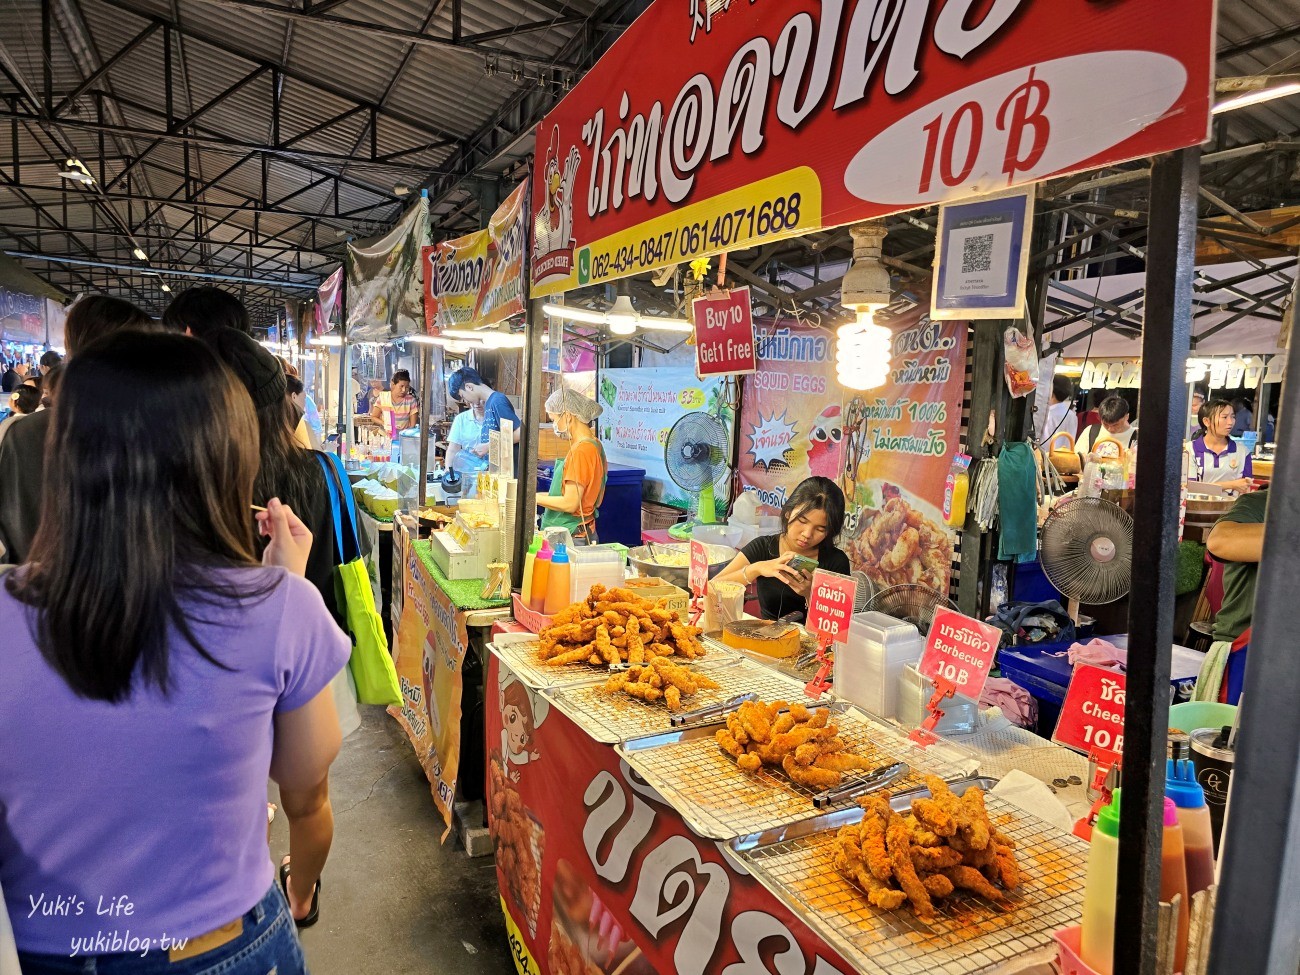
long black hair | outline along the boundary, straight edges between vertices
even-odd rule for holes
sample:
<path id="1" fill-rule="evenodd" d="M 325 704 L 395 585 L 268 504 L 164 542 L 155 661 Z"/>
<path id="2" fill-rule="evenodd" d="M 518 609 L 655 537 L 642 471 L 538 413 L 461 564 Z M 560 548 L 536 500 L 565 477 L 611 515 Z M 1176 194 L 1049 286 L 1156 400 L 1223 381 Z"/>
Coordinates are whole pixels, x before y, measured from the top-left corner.
<path id="1" fill-rule="evenodd" d="M 250 396 L 202 343 L 180 335 L 126 330 L 103 337 L 69 358 L 52 411 L 45 472 L 46 496 L 29 563 L 11 572 L 4 582 L 10 594 L 33 608 L 33 634 L 44 658 L 79 696 L 118 703 L 131 695 L 135 678 L 166 691 L 170 685 L 169 635 L 174 630 L 212 664 L 222 665 L 198 643 L 191 624 L 201 621 L 194 608 L 267 593 L 275 581 L 240 589 L 213 573 L 215 569 L 256 565 L 250 504 L 257 465 L 257 428 Z"/>
<path id="2" fill-rule="evenodd" d="M 825 477 L 816 476 L 805 479 L 797 486 L 786 501 L 781 510 L 782 535 L 794 520 L 812 511 L 824 511 L 827 521 L 827 533 L 820 547 L 824 549 L 834 545 L 843 528 L 846 504 L 843 492 L 835 482 Z"/>
<path id="3" fill-rule="evenodd" d="M 305 519 L 313 508 L 312 500 L 323 486 L 323 473 L 312 451 L 303 446 L 295 437 L 295 430 L 300 419 L 299 411 L 287 394 L 255 409 L 259 444 L 259 464 L 253 490 L 253 502 L 264 506 L 270 498 L 277 497 Z"/>

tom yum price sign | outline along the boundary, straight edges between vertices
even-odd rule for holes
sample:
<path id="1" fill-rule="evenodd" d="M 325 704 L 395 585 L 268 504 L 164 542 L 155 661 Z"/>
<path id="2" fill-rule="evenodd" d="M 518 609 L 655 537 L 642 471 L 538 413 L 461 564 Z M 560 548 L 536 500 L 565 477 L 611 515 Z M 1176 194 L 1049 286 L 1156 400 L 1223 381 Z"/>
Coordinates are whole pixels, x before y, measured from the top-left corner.
<path id="1" fill-rule="evenodd" d="M 988 677 L 1002 632 L 996 628 L 948 609 L 940 609 L 935 615 L 919 667 L 920 673 L 934 683 L 939 691 L 957 694 L 977 700 Z"/>
<path id="2" fill-rule="evenodd" d="M 1125 674 L 1090 665 L 1081 665 L 1074 669 L 1053 738 L 1056 742 L 1094 757 L 1099 764 L 1109 766 L 1118 761 L 1123 751 L 1125 700 Z"/>
<path id="3" fill-rule="evenodd" d="M 846 643 L 854 608 L 857 586 L 853 578 L 818 569 L 813 572 L 808 599 L 807 628 L 817 636 L 823 647 L 836 643 Z"/>
<path id="4" fill-rule="evenodd" d="M 752 374 L 757 371 L 756 347 L 749 287 L 742 287 L 714 296 L 707 296 L 696 299 L 692 306 L 695 324 L 697 371 L 698 376 Z"/>

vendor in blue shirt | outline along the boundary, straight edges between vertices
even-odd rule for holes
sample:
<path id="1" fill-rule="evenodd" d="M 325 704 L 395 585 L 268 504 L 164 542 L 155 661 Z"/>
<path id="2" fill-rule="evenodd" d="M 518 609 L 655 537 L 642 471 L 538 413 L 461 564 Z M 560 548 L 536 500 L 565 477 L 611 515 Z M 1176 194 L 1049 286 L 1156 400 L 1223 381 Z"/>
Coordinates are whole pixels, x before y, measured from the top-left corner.
<path id="1" fill-rule="evenodd" d="M 1228 435 L 1235 421 L 1235 409 L 1229 401 L 1222 399 L 1212 399 L 1202 405 L 1198 413 L 1201 435 L 1190 443 L 1191 462 L 1188 476 L 1190 480 L 1212 483 L 1226 491 L 1243 492 L 1255 489 L 1251 452 Z"/>
<path id="2" fill-rule="evenodd" d="M 489 451 L 490 432 L 499 431 L 502 420 L 513 422 L 514 430 L 513 438 L 515 445 L 519 442 L 521 422 L 509 400 L 505 395 L 493 389 L 476 370 L 469 366 L 458 370 L 449 377 L 448 389 L 451 399 L 467 406 L 482 405 L 483 417 L 478 445 L 468 448 L 476 457 L 487 458 Z M 517 449 L 516 445 L 516 469 L 517 465 Z"/>

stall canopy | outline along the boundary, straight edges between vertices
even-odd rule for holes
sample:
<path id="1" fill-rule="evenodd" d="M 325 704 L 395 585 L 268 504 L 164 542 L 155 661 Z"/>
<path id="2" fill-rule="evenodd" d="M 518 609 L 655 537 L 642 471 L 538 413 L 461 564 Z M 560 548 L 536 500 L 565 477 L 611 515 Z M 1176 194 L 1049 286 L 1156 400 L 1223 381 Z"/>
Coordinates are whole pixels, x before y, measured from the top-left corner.
<path id="1" fill-rule="evenodd" d="M 1278 340 L 1283 310 L 1295 285 L 1297 259 L 1290 257 L 1247 263 L 1220 264 L 1198 267 L 1193 315 L 1193 354 L 1270 355 L 1279 352 Z M 1046 328 L 1050 349 L 1067 358 L 1094 357 L 1139 357 L 1141 350 L 1141 331 L 1145 294 L 1145 273 L 1130 273 L 1052 282 Z"/>

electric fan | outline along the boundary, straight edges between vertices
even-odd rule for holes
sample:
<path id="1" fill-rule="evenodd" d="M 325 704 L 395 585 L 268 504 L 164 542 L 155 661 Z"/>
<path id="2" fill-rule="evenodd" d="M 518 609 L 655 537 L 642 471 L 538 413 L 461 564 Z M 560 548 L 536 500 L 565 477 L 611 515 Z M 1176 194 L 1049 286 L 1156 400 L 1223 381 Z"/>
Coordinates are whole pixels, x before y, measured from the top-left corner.
<path id="1" fill-rule="evenodd" d="M 851 575 L 856 585 L 855 600 L 853 614 L 857 615 L 866 611 L 872 598 L 877 591 L 874 584 L 866 573 L 861 571 L 853 571 Z"/>
<path id="2" fill-rule="evenodd" d="M 1131 517 L 1116 504 L 1099 498 L 1075 497 L 1058 503 L 1048 517 L 1041 531 L 1040 561 L 1047 580 L 1068 599 L 1068 614 L 1077 624 L 1079 603 L 1098 605 L 1114 602 L 1128 593 L 1131 581 L 1133 526 Z"/>
<path id="3" fill-rule="evenodd" d="M 868 600 L 864 611 L 875 611 L 914 624 L 922 635 L 928 633 L 935 614 L 939 608 L 947 607 L 956 610 L 956 606 L 937 591 L 929 587 L 917 584 L 904 584 L 887 588 L 877 593 Z"/>
<path id="4" fill-rule="evenodd" d="M 706 412 L 692 412 L 681 417 L 671 428 L 665 443 L 665 463 L 670 477 L 692 500 L 692 518 L 670 530 L 670 537 L 689 538 L 694 524 L 713 524 L 716 520 L 716 494 L 720 489 L 725 495 L 732 475 L 727 463 L 728 443 L 726 428 L 718 418 Z"/>

